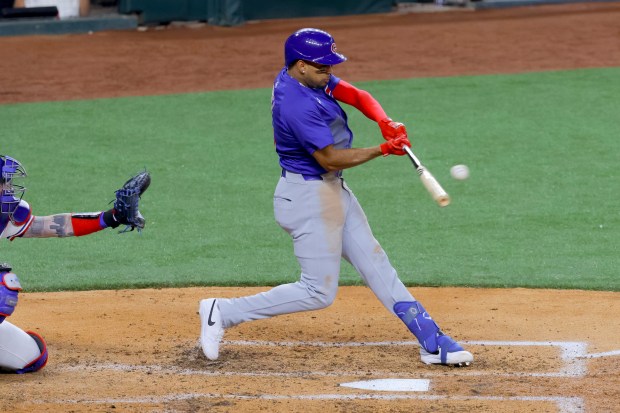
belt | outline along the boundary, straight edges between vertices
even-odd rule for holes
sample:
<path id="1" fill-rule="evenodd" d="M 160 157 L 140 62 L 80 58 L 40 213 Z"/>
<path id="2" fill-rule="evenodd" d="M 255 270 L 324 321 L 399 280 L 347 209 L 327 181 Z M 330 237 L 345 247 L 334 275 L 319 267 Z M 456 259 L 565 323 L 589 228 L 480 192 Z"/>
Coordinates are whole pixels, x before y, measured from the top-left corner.
<path id="1" fill-rule="evenodd" d="M 302 176 L 304 180 L 309 181 L 323 180 L 323 177 L 322 179 L 321 175 L 301 174 L 296 174 Z M 290 173 L 295 173 L 285 170 L 283 167 L 281 175 L 282 177 L 286 177 L 287 172 Z"/>
<path id="2" fill-rule="evenodd" d="M 298 174 L 296 175 L 301 175 L 305 181 L 310 181 L 323 180 L 323 179 L 322 175 L 304 174 Z M 282 168 L 281 177 L 286 177 L 287 172 L 288 173 L 292 173 L 296 174 L 296 173 L 289 171 L 285 170 L 287 169 Z M 334 173 L 335 176 L 339 178 L 342 174 L 342 171 L 339 170 Z"/>

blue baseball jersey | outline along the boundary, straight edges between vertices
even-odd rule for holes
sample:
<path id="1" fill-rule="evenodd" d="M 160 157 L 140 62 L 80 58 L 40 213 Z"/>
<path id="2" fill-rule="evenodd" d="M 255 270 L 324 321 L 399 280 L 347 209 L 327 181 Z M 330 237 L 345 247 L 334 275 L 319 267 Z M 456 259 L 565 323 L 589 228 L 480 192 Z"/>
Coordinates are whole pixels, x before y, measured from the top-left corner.
<path id="1" fill-rule="evenodd" d="M 311 155 L 316 151 L 324 148 L 331 144 L 340 149 L 350 148 L 352 143 L 353 135 L 347 124 L 347 116 L 331 93 L 341 79 L 331 74 L 328 84 L 324 89 L 320 88 L 314 89 L 306 87 L 290 76 L 285 67 L 275 79 L 272 95 L 272 121 L 276 150 L 279 156 L 279 162 L 282 168 L 295 173 L 313 175 L 319 175 L 327 172 Z"/>

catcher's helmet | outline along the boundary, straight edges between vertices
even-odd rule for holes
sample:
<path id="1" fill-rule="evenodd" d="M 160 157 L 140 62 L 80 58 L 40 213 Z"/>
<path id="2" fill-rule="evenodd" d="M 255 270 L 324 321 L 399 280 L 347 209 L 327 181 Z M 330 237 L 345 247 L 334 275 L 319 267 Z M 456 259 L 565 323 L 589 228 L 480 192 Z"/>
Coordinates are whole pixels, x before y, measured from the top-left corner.
<path id="1" fill-rule="evenodd" d="M 0 213 L 7 214 L 11 217 L 18 205 L 25 191 L 25 187 L 12 183 L 13 178 L 17 178 L 26 177 L 26 171 L 19 161 L 8 156 L 0 155 L 0 184 L 2 185 L 0 195 Z"/>
<path id="2" fill-rule="evenodd" d="M 336 45 L 332 36 L 328 33 L 322 30 L 313 28 L 304 28 L 296 32 L 289 36 L 285 43 L 285 66 L 289 66 L 298 60 L 304 60 L 320 64 L 329 65 L 335 65 L 343 62 L 348 59 L 344 56 L 336 51 Z"/>

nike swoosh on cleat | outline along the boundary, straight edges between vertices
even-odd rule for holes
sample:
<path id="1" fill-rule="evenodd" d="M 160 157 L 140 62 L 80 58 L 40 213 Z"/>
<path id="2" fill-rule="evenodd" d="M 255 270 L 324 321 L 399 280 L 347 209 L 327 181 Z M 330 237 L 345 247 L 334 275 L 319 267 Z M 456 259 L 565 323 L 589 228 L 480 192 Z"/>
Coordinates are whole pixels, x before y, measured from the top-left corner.
<path id="1" fill-rule="evenodd" d="M 216 301 L 217 300 L 214 300 L 212 305 L 208 319 L 208 325 L 210 326 L 212 326 L 216 323 L 211 320 L 213 311 Z"/>

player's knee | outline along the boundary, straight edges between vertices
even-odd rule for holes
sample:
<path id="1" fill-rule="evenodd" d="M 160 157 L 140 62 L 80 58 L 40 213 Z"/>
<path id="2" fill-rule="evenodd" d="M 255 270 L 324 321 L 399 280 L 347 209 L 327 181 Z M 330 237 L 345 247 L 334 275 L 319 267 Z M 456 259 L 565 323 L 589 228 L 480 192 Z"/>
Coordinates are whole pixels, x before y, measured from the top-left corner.
<path id="1" fill-rule="evenodd" d="M 325 308 L 329 306 L 334 302 L 336 295 L 336 291 L 331 290 L 327 291 L 311 288 L 313 287 L 307 287 L 310 296 L 311 306 L 310 310 L 317 310 Z"/>
<path id="2" fill-rule="evenodd" d="M 335 294 L 327 293 L 329 294 L 321 294 L 317 296 L 318 299 L 321 305 L 320 309 L 321 308 L 325 308 L 328 307 L 333 304 L 333 303 L 335 299 Z"/>
<path id="3" fill-rule="evenodd" d="M 29 330 L 27 333 L 34 340 L 38 347 L 40 352 L 39 356 L 22 368 L 16 371 L 17 374 L 22 374 L 31 372 L 35 372 L 41 370 L 47 364 L 48 358 L 48 353 L 46 344 L 43 338 L 38 334 Z"/>
<path id="4" fill-rule="evenodd" d="M 0 370 L 4 372 L 8 372 L 20 374 L 38 371 L 46 365 L 48 358 L 48 352 L 46 344 L 44 340 L 39 334 L 32 332 L 26 332 L 22 330 L 8 321 L 4 321 L 0 326 Z"/>
<path id="5" fill-rule="evenodd" d="M 10 316 L 14 311 L 18 301 L 18 295 L 21 288 L 19 280 L 15 274 L 11 272 L 11 268 L 9 264 L 5 263 L 0 263 L 0 323 L 2 323 L 6 317 Z"/>

